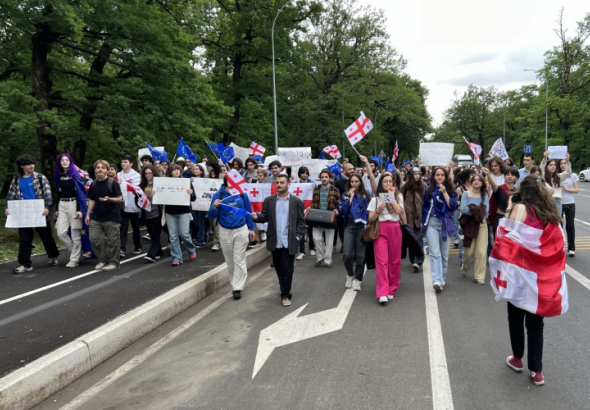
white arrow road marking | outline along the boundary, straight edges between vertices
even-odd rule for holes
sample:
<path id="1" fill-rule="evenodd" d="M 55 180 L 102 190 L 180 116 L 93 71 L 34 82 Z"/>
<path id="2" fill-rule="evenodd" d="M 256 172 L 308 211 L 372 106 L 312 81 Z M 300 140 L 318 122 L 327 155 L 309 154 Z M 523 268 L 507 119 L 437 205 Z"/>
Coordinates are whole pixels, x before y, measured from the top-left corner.
<path id="1" fill-rule="evenodd" d="M 347 289 L 338 306 L 335 308 L 301 317 L 297 317 L 304 310 L 307 304 L 298 309 L 260 332 L 259 343 L 252 378 L 253 379 L 269 357 L 275 348 L 311 338 L 343 329 L 342 328 L 355 298 L 356 292 L 351 289 Z"/>

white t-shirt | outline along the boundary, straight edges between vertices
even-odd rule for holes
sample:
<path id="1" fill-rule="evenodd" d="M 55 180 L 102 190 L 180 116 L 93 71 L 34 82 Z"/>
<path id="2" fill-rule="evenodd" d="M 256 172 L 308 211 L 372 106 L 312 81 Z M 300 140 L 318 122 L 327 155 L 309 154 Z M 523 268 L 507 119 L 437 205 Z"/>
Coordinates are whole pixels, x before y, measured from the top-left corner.
<path id="1" fill-rule="evenodd" d="M 502 174 L 498 176 L 496 176 L 492 174 L 492 176 L 494 180 L 498 186 L 505 184 L 505 176 Z"/>
<path id="2" fill-rule="evenodd" d="M 386 206 L 380 215 L 379 213 L 379 222 L 388 221 L 399 221 L 400 219 L 399 214 L 390 213 Z M 370 202 L 367 209 L 369 211 L 375 212 L 377 205 L 377 200 L 375 196 Z M 397 196 L 397 201 L 400 206 L 404 209 L 403 200 L 403 195 L 398 193 Z"/>
<path id="3" fill-rule="evenodd" d="M 561 185 L 564 187 L 571 189 L 574 188 L 574 183 L 579 181 L 579 180 L 578 176 L 574 173 L 572 173 L 571 176 L 564 180 Z M 573 194 L 564 190 L 562 190 L 562 204 L 574 204 L 575 202 L 574 194 Z"/>

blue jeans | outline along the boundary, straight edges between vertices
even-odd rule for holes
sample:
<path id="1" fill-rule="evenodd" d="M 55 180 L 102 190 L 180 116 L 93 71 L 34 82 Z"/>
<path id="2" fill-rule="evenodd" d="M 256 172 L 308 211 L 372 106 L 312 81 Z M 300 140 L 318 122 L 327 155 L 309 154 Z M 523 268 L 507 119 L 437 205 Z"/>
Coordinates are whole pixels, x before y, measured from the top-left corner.
<path id="1" fill-rule="evenodd" d="M 430 258 L 431 271 L 433 284 L 437 282 L 441 284 L 445 281 L 448 263 L 449 247 L 452 238 L 448 237 L 446 241 L 443 241 L 441 232 L 443 220 L 432 216 L 429 220 L 426 236 L 428 241 L 428 251 Z"/>
<path id="2" fill-rule="evenodd" d="M 560 198 L 554 198 L 555 204 L 559 215 L 561 216 L 562 214 L 562 199 Z"/>
<path id="3" fill-rule="evenodd" d="M 193 217 L 192 224 L 193 234 L 196 238 L 197 244 L 198 246 L 202 246 L 206 244 L 207 240 L 206 233 L 206 223 L 207 211 L 200 211 L 192 210 L 191 213 Z"/>
<path id="4" fill-rule="evenodd" d="M 453 214 L 453 221 L 456 231 L 454 238 L 454 243 L 458 243 L 460 242 L 459 231 L 461 227 L 460 226 L 459 220 L 461 213 L 460 209 L 456 209 Z"/>
<path id="5" fill-rule="evenodd" d="M 180 244 L 181 239 L 190 255 L 191 254 L 195 253 L 195 247 L 192 242 L 189 231 L 190 217 L 190 213 L 187 213 L 176 215 L 166 213 L 166 219 L 169 231 L 169 237 L 171 244 L 170 251 L 174 261 L 182 263 L 182 252 Z"/>

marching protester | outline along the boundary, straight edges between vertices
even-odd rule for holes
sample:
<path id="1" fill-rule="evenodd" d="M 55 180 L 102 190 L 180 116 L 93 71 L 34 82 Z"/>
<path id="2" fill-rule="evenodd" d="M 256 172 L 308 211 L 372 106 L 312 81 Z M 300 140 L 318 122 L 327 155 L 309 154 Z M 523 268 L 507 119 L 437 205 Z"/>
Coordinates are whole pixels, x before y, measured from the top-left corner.
<path id="1" fill-rule="evenodd" d="M 571 165 L 569 161 L 569 154 L 565 153 L 566 168 L 562 173 L 558 168 L 558 161 L 554 159 L 548 159 L 550 151 L 544 152 L 544 157 L 540 165 L 545 182 L 553 188 L 553 192 L 552 193 L 558 213 L 561 217 L 562 211 L 562 187 L 561 189 L 562 182 L 571 177 L 572 173 Z"/>
<path id="2" fill-rule="evenodd" d="M 147 165 L 142 168 L 141 174 L 140 172 L 141 180 L 139 186 L 145 193 L 151 205 L 150 211 L 145 210 L 145 216 L 146 224 L 149 228 L 150 236 L 150 247 L 144 259 L 147 261 L 152 263 L 161 258 L 163 255 L 161 244 L 161 234 L 162 230 L 161 217 L 161 207 L 152 203 L 153 201 L 153 178 L 158 175 L 155 167 L 151 165 Z"/>
<path id="3" fill-rule="evenodd" d="M 415 167 L 410 170 L 408 180 L 401 190 L 404 201 L 404 210 L 406 214 L 407 222 L 412 228 L 423 248 L 422 221 L 421 223 L 423 198 L 426 185 L 422 180 L 419 168 Z M 424 261 L 424 256 L 419 256 L 415 255 L 413 250 L 410 246 L 409 251 L 409 259 L 415 272 L 418 272 Z"/>
<path id="4" fill-rule="evenodd" d="M 517 192 L 516 182 L 519 180 L 519 170 L 514 167 L 510 167 L 505 172 L 505 183 L 495 188 L 493 195 L 496 199 L 497 205 L 497 210 L 493 226 L 494 240 L 500 220 L 505 217 L 506 209 L 508 205 L 508 199 Z"/>
<path id="5" fill-rule="evenodd" d="M 50 185 L 48 180 L 44 175 L 34 172 L 35 166 L 35 159 L 29 155 L 22 155 L 15 160 L 18 167 L 18 175 L 12 179 L 6 199 L 7 203 L 7 207 L 5 211 L 7 217 L 10 213 L 8 206 L 9 202 L 13 201 L 43 199 L 45 207 L 42 213 L 46 221 L 46 226 L 33 228 L 18 228 L 19 236 L 18 267 L 13 270 L 14 274 L 29 272 L 33 270 L 31 258 L 33 237 L 35 230 L 39 235 L 49 258 L 49 266 L 58 266 L 58 261 L 59 251 L 52 234 L 49 215 L 52 204 L 52 198 Z"/>
<path id="6" fill-rule="evenodd" d="M 461 272 L 464 277 L 470 271 L 472 258 L 475 258 L 474 274 L 475 282 L 480 285 L 485 285 L 486 263 L 486 251 L 488 247 L 488 230 L 487 217 L 489 210 L 489 199 L 486 179 L 481 175 L 475 175 L 471 182 L 471 188 L 462 194 L 461 203 L 461 211 L 462 215 L 460 219 L 461 227 L 464 234 L 463 246 L 466 251 L 463 255 L 463 260 Z"/>
<path id="7" fill-rule="evenodd" d="M 252 212 L 252 208 L 249 200 L 247 194 L 232 195 L 227 188 L 227 175 L 220 190 L 213 195 L 209 211 L 210 217 L 216 219 L 219 226 L 219 236 L 222 250 L 227 266 L 231 284 L 233 289 L 233 295 L 234 299 L 240 299 L 247 277 L 246 251 L 250 242 L 255 240 L 255 227 L 251 216 Z M 237 210 L 246 210 L 245 215 L 240 214 Z"/>
<path id="8" fill-rule="evenodd" d="M 276 177 L 281 173 L 282 168 L 282 164 L 277 160 L 275 160 L 270 163 L 268 168 L 271 173 L 271 175 L 267 177 L 264 181 L 264 183 L 273 183 L 276 181 Z"/>
<path id="9" fill-rule="evenodd" d="M 262 212 L 251 216 L 256 223 L 268 223 L 268 231 L 267 250 L 272 252 L 273 264 L 278 276 L 281 292 L 282 304 L 286 307 L 291 305 L 291 287 L 294 270 L 294 262 L 297 252 L 300 238 L 304 235 L 306 226 L 305 222 L 303 201 L 295 196 L 289 194 L 289 178 L 283 174 L 275 176 L 277 194 L 265 198 Z"/>
<path id="10" fill-rule="evenodd" d="M 507 300 L 509 333 L 513 354 L 507 358 L 506 364 L 512 369 L 520 373 L 524 368 L 523 361 L 525 346 L 525 325 L 527 330 L 527 360 L 529 376 L 536 385 L 545 384 L 542 361 L 544 317 L 553 317 L 564 313 L 568 310 L 567 285 L 565 281 L 565 258 L 564 239 L 559 225 L 561 221 L 552 197 L 545 185 L 532 176 L 528 176 L 520 181 L 518 202 L 513 204 L 514 196 L 510 198 L 506 212 L 507 218 L 502 219 L 499 232 L 490 259 L 490 272 L 496 272 L 492 285 L 497 300 Z M 516 286 L 523 283 L 525 288 Z"/>
<path id="11" fill-rule="evenodd" d="M 120 241 L 121 248 L 120 253 L 121 258 L 126 258 L 126 249 L 128 229 L 130 222 L 133 231 L 132 236 L 135 249 L 133 254 L 138 255 L 142 253 L 141 239 L 139 222 L 140 210 L 136 203 L 135 198 L 136 194 L 134 188 L 139 186 L 141 179 L 139 173 L 133 169 L 133 158 L 129 155 L 123 155 L 121 158 L 121 166 L 122 170 L 117 174 L 117 179 L 121 187 L 125 204 L 125 208 L 121 218 Z"/>
<path id="12" fill-rule="evenodd" d="M 246 168 L 243 174 L 244 177 L 247 183 L 256 183 L 257 181 L 257 165 L 256 161 L 252 158 L 248 158 L 245 162 Z"/>
<path id="13" fill-rule="evenodd" d="M 447 272 L 448 263 L 449 245 L 455 233 L 455 228 L 453 222 L 453 214 L 457 206 L 457 195 L 452 181 L 448 172 L 443 168 L 435 167 L 429 184 L 424 193 L 423 207 L 422 212 L 422 230 L 426 235 L 428 243 L 428 250 L 432 275 L 433 287 L 437 292 L 441 292 L 446 283 L 445 280 Z"/>
<path id="14" fill-rule="evenodd" d="M 168 227 L 170 243 L 170 251 L 173 259 L 172 266 L 176 267 L 183 263 L 182 251 L 181 246 L 181 240 L 188 252 L 190 260 L 196 259 L 196 250 L 190 236 L 190 221 L 191 205 L 165 205 L 164 210 L 166 222 Z M 181 178 L 181 167 L 177 164 L 171 164 L 168 169 L 168 177 L 177 178 Z M 191 182 L 190 188 L 186 190 L 186 194 L 190 196 L 190 202 L 196 201 L 196 196 Z M 153 195 L 158 195 L 155 191 Z"/>
<path id="15" fill-rule="evenodd" d="M 207 244 L 207 226 L 206 228 L 207 211 L 202 210 L 198 210 L 192 209 L 191 212 L 192 218 L 192 222 L 191 227 L 193 242 L 198 250 Z M 204 170 L 201 164 L 195 164 L 193 170 L 193 178 L 204 178 Z"/>
<path id="16" fill-rule="evenodd" d="M 344 239 L 343 244 L 344 248 L 343 257 L 345 266 L 347 273 L 346 288 L 352 288 L 356 291 L 360 291 L 364 273 L 365 265 L 365 256 L 366 246 L 362 239 L 364 228 L 368 220 L 368 208 L 371 198 L 365 189 L 361 176 L 357 174 L 352 174 L 348 179 L 345 192 L 341 195 L 341 199 L 338 207 L 340 216 L 343 220 L 344 232 Z M 356 267 L 353 267 L 353 263 L 356 263 Z M 351 164 L 350 168 L 354 169 Z"/>
<path id="17" fill-rule="evenodd" d="M 453 219 L 456 232 L 454 237 L 458 248 L 459 248 L 459 265 L 462 266 L 463 262 L 463 256 L 464 252 L 463 243 L 464 238 L 459 221 L 461 214 L 461 200 L 463 193 L 468 191 L 471 187 L 471 182 L 475 174 L 474 170 L 470 168 L 466 168 L 460 172 L 457 178 L 456 190 L 457 206 L 453 214 Z"/>
<path id="18" fill-rule="evenodd" d="M 298 173 L 299 180 L 298 183 L 314 183 L 316 182 L 308 178 L 310 172 L 308 168 L 304 166 L 299 168 Z M 315 245 L 313 239 L 313 227 L 307 227 L 307 240 L 309 243 L 308 247 L 311 255 L 315 255 Z M 301 260 L 306 256 L 305 250 L 306 234 L 300 239 L 300 249 L 299 254 L 296 258 L 297 260 Z"/>
<path id="19" fill-rule="evenodd" d="M 224 179 L 225 175 L 218 161 L 213 159 L 206 161 L 206 168 L 210 179 Z M 215 219 L 209 217 L 210 226 L 213 228 L 213 245 L 211 251 L 214 252 L 221 250 L 221 247 L 219 239 L 219 233 L 218 226 Z"/>
<path id="20" fill-rule="evenodd" d="M 520 169 L 519 170 L 520 177 L 518 181 L 517 182 L 517 187 L 523 179 L 527 176 L 531 174 L 531 169 L 534 165 L 534 154 L 530 153 L 525 153 L 523 157 L 523 161 L 524 167 Z"/>
<path id="21" fill-rule="evenodd" d="M 349 179 L 354 173 L 354 168 L 350 163 L 346 163 L 342 165 L 342 172 L 341 170 L 342 178 L 337 179 L 334 183 L 334 185 L 339 191 L 340 196 L 346 192 Z M 341 254 L 344 249 L 344 218 L 340 215 L 337 220 L 337 224 L 336 235 L 340 238 L 341 244 Z M 337 243 L 337 238 L 335 235 L 334 242 L 335 247 Z"/>
<path id="22" fill-rule="evenodd" d="M 245 172 L 247 172 L 244 168 L 244 164 L 242 160 L 240 158 L 236 157 L 232 160 L 231 167 L 236 170 L 240 173 L 240 175 L 244 176 Z"/>
<path id="23" fill-rule="evenodd" d="M 320 171 L 320 179 L 321 185 L 314 189 L 312 202 L 309 208 L 331 211 L 337 216 L 338 212 L 337 206 L 340 201 L 340 195 L 338 189 L 330 184 L 330 172 L 327 168 Z M 323 265 L 328 268 L 333 267 L 332 258 L 334 237 L 335 229 L 313 227 L 313 238 L 316 249 L 316 259 L 315 266 L 319 267 Z"/>
<path id="24" fill-rule="evenodd" d="M 402 234 L 400 224 L 400 216 L 403 212 L 403 197 L 400 192 L 400 182 L 396 173 L 385 172 L 381 174 L 375 196 L 368 205 L 369 216 L 368 223 L 379 219 L 379 234 L 374 243 L 375 262 L 377 275 L 376 284 L 376 297 L 381 305 L 385 305 L 394 298 L 400 281 L 401 271 L 401 260 Z M 393 193 L 396 200 L 390 203 L 381 200 L 379 193 Z"/>
<path id="25" fill-rule="evenodd" d="M 93 250 L 98 259 L 98 263 L 94 269 L 98 270 L 110 271 L 120 268 L 120 244 L 121 204 L 123 198 L 120 186 L 115 180 L 107 176 L 109 163 L 103 160 L 99 160 L 94 163 L 94 167 L 96 179 L 92 183 L 88 191 L 89 202 L 85 220 L 90 230 L 90 239 Z"/>
<path id="26" fill-rule="evenodd" d="M 82 246 L 81 231 L 83 227 L 83 216 L 86 212 L 87 208 L 87 198 L 84 183 L 73 160 L 69 154 L 62 154 L 58 156 L 54 169 L 54 179 L 58 204 L 54 216 L 56 220 L 56 229 L 58 237 L 61 242 L 70 253 L 70 259 L 65 267 L 72 268 L 78 266 L 82 253 Z"/>
<path id="27" fill-rule="evenodd" d="M 187 178 L 192 178 L 193 176 L 193 171 L 195 167 L 195 163 L 191 161 L 191 160 L 187 158 L 185 161 L 186 165 L 186 167 L 182 173 L 182 177 Z"/>
<path id="28" fill-rule="evenodd" d="M 363 175 L 363 182 L 365 187 L 370 187 L 374 193 L 377 189 L 377 184 L 371 181 L 380 181 L 379 162 L 373 159 L 367 161 L 366 156 L 363 160 L 363 156 L 360 156 L 361 160 L 365 165 L 366 171 L 366 175 Z M 370 178 L 372 174 L 373 178 Z"/>
<path id="29" fill-rule="evenodd" d="M 565 229 L 567 234 L 568 252 L 569 256 L 571 257 L 575 256 L 575 219 L 576 211 L 574 194 L 578 194 L 579 190 L 579 178 L 574 172 L 568 177 L 561 182 L 562 194 L 562 216 L 565 215 Z M 568 165 L 568 160 L 564 159 L 559 161 L 560 172 L 562 173 L 566 172 Z"/>
<path id="30" fill-rule="evenodd" d="M 108 171 L 107 172 L 107 176 L 110 178 L 114 178 L 112 179 L 117 180 L 117 175 L 118 171 L 117 169 L 117 165 L 113 163 L 109 163 Z"/>

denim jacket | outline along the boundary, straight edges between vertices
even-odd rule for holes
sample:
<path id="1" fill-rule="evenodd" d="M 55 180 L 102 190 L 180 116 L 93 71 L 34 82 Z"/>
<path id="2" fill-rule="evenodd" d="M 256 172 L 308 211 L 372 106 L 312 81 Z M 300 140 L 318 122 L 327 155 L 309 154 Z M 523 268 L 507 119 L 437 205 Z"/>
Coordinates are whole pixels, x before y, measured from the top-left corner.
<path id="1" fill-rule="evenodd" d="M 457 207 L 457 195 L 455 191 L 447 192 L 449 195 L 449 205 L 448 207 L 443 196 L 436 187 L 431 198 L 428 197 L 428 193 L 430 188 L 429 186 L 425 189 L 422 210 L 422 230 L 424 234 L 426 234 L 427 228 L 427 224 L 430 218 L 437 218 L 442 219 L 442 226 L 441 233 L 443 241 L 447 241 L 447 236 L 454 236 L 456 231 L 453 221 L 453 214 Z"/>
<path id="2" fill-rule="evenodd" d="M 346 227 L 349 217 L 352 217 L 355 223 L 361 222 L 366 224 L 368 217 L 368 212 L 367 208 L 371 198 L 367 196 L 364 200 L 356 193 L 353 198 L 352 203 L 350 203 L 350 196 L 348 192 L 342 194 L 340 203 L 338 205 L 338 210 L 341 217 L 344 218 L 343 221 L 344 227 Z"/>

